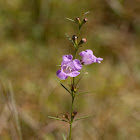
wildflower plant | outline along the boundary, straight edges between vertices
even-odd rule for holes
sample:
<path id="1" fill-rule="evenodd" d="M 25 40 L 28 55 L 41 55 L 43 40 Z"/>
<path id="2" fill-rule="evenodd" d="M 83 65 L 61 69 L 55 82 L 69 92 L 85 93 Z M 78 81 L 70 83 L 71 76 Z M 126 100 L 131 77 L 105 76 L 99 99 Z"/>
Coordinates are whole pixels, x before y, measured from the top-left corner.
<path id="1" fill-rule="evenodd" d="M 70 42 L 73 44 L 74 48 L 74 55 L 71 54 L 65 55 L 62 56 L 61 69 L 59 69 L 56 73 L 58 78 L 62 80 L 66 80 L 69 76 L 71 79 L 71 83 L 69 84 L 70 88 L 71 89 L 66 88 L 58 79 L 58 81 L 63 88 L 68 92 L 70 93 L 71 97 L 71 110 L 70 115 L 67 113 L 63 113 L 63 119 L 62 119 L 58 117 L 47 116 L 50 118 L 66 122 L 67 123 L 69 123 L 70 129 L 68 138 L 67 138 L 63 135 L 62 135 L 64 140 L 71 140 L 72 138 L 72 124 L 76 121 L 87 118 L 93 116 L 93 115 L 76 118 L 74 117 L 77 115 L 77 111 L 74 110 L 74 105 L 75 97 L 78 95 L 88 93 L 90 92 L 77 93 L 78 86 L 77 88 L 77 86 L 84 74 L 87 74 L 87 72 L 81 75 L 82 76 L 78 79 L 75 78 L 79 75 L 80 75 L 80 72 L 85 65 L 89 65 L 93 63 L 102 63 L 100 62 L 104 59 L 103 58 L 97 57 L 94 55 L 92 50 L 88 49 L 79 53 L 78 54 L 78 49 L 82 47 L 86 42 L 86 39 L 84 38 L 83 37 L 80 41 L 79 38 L 81 29 L 86 22 L 87 22 L 87 18 L 84 18 L 84 14 L 85 15 L 90 12 L 87 12 L 81 15 L 83 16 L 80 18 L 78 17 L 74 20 L 73 20 L 69 18 L 65 18 L 68 19 L 69 21 L 76 22 L 74 23 L 78 24 L 78 35 L 73 35 L 72 39 L 67 33 L 66 35 Z M 77 55 L 79 55 L 81 56 L 81 60 L 77 59 Z"/>

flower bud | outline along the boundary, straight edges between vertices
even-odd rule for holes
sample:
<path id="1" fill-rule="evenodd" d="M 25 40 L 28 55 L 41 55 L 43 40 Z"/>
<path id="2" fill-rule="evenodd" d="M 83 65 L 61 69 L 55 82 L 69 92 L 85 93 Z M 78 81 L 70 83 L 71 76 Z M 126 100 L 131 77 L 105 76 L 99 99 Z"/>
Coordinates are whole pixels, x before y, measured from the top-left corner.
<path id="1" fill-rule="evenodd" d="M 86 18 L 85 17 L 83 21 L 86 22 L 89 20 Z"/>
<path id="2" fill-rule="evenodd" d="M 71 91 L 76 93 L 78 88 L 77 89 L 77 85 L 73 84 L 75 85 L 72 84 L 68 86 L 70 86 Z"/>
<path id="3" fill-rule="evenodd" d="M 79 30 L 83 25 L 83 24 L 87 22 L 88 21 L 87 18 L 84 18 L 82 22 L 79 23 Z"/>
<path id="4" fill-rule="evenodd" d="M 86 43 L 87 40 L 84 38 L 79 42 L 78 46 L 84 44 L 82 43 Z"/>
<path id="5" fill-rule="evenodd" d="M 74 115 L 76 116 L 78 112 L 77 111 L 73 111 Z"/>
<path id="6" fill-rule="evenodd" d="M 77 91 L 77 86 L 75 84 L 74 89 L 75 94 Z"/>
<path id="7" fill-rule="evenodd" d="M 73 119 L 77 114 L 77 111 L 73 111 L 72 114 Z"/>
<path id="8" fill-rule="evenodd" d="M 86 19 L 85 17 L 82 22 L 82 25 L 88 21 L 87 17 Z"/>
<path id="9" fill-rule="evenodd" d="M 63 118 L 67 119 L 68 121 L 69 119 L 68 113 L 64 113 L 66 114 L 63 114 Z"/>
<path id="10" fill-rule="evenodd" d="M 77 41 L 78 37 L 75 35 L 74 34 L 72 38 L 74 42 Z"/>
<path id="11" fill-rule="evenodd" d="M 77 42 L 78 37 L 75 35 L 73 35 L 72 39 L 73 41 L 76 45 L 76 47 L 78 43 Z"/>
<path id="12" fill-rule="evenodd" d="M 81 22 L 79 17 L 78 16 L 75 20 L 76 22 L 80 24 Z"/>

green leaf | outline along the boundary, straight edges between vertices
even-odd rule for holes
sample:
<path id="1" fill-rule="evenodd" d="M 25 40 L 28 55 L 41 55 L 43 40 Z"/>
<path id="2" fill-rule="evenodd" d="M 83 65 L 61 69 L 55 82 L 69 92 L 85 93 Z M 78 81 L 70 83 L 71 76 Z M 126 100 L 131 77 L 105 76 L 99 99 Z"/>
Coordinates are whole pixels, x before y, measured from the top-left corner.
<path id="1" fill-rule="evenodd" d="M 67 140 L 64 134 L 62 133 L 63 140 Z"/>
<path id="2" fill-rule="evenodd" d="M 61 82 L 57 79 L 56 79 L 61 86 L 71 94 L 72 94 Z"/>
<path id="3" fill-rule="evenodd" d="M 65 17 L 67 20 L 74 22 L 77 22 L 75 20 Z"/>
<path id="4" fill-rule="evenodd" d="M 74 121 L 76 121 L 84 119 L 95 116 L 96 115 L 88 115 L 90 116 L 86 116 L 75 119 Z"/>
<path id="5" fill-rule="evenodd" d="M 68 121 L 55 117 L 49 116 L 47 117 L 49 118 L 61 121 L 68 122 Z"/>
<path id="6" fill-rule="evenodd" d="M 77 93 L 76 96 L 83 94 L 89 93 L 93 93 L 93 91 L 91 92 L 87 92 Z"/>
<path id="7" fill-rule="evenodd" d="M 65 33 L 70 42 L 73 44 L 76 49 L 76 46 L 72 39 L 70 37 L 67 33 Z"/>

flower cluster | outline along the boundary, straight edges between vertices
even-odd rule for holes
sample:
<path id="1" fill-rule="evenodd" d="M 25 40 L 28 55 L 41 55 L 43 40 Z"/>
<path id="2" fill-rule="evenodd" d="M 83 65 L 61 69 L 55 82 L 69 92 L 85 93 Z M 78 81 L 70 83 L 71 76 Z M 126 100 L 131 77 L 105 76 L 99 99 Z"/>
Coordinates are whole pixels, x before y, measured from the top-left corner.
<path id="1" fill-rule="evenodd" d="M 93 56 L 93 51 L 88 49 L 89 50 L 83 51 L 80 53 L 79 54 L 82 58 L 81 60 L 75 59 L 73 61 L 73 56 L 71 55 L 65 55 L 62 57 L 61 70 L 58 70 L 57 72 L 57 76 L 62 80 L 64 80 L 68 78 L 69 77 L 75 77 L 79 75 L 81 73 L 79 72 L 82 68 L 82 65 L 89 65 L 93 63 L 102 63 L 100 62 L 104 59 L 99 57 L 97 58 L 94 54 Z"/>

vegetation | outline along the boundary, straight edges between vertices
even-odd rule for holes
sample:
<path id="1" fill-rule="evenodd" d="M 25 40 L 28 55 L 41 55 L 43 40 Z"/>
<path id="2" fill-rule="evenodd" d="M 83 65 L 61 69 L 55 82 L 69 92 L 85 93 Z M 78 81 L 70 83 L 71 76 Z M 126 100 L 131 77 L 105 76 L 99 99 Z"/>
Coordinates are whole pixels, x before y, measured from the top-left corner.
<path id="1" fill-rule="evenodd" d="M 72 37 L 73 33 L 77 31 L 77 26 L 73 23 L 69 22 L 65 17 L 73 19 L 81 14 L 81 12 L 92 11 L 86 16 L 91 21 L 86 23 L 85 29 L 81 31 L 81 36 L 86 35 L 87 42 L 82 49 L 90 49 L 94 51 L 95 56 L 100 56 L 104 58 L 101 65 L 95 64 L 90 66 L 84 67 L 84 71 L 88 71 L 89 74 L 85 76 L 81 79 L 79 93 L 89 91 L 95 91 L 92 93 L 88 93 L 81 95 L 76 99 L 75 104 L 79 113 L 75 116 L 78 118 L 90 114 L 95 114 L 96 116 L 83 120 L 77 121 L 73 126 L 73 140 L 138 140 L 140 127 L 139 120 L 140 94 L 140 61 L 139 57 L 140 47 L 140 21 L 139 17 L 140 13 L 140 4 L 139 0 L 85 0 L 60 0 L 62 1 L 54 0 L 33 0 L 29 1 L 25 0 L 18 0 L 8 1 L 0 0 L 0 78 L 4 86 L 0 88 L 0 139 L 5 140 L 57 140 L 61 139 L 69 133 L 69 126 L 65 122 L 57 121 L 48 118 L 49 115 L 57 117 L 58 116 L 62 117 L 62 113 L 71 110 L 69 95 L 59 84 L 56 80 L 56 72 L 59 68 L 55 66 L 60 64 L 62 60 L 60 56 L 67 54 L 73 54 L 72 44 L 68 42 L 65 33 Z M 68 87 L 71 79 L 68 79 L 62 83 Z M 11 107 L 11 111 L 7 105 Z"/>

